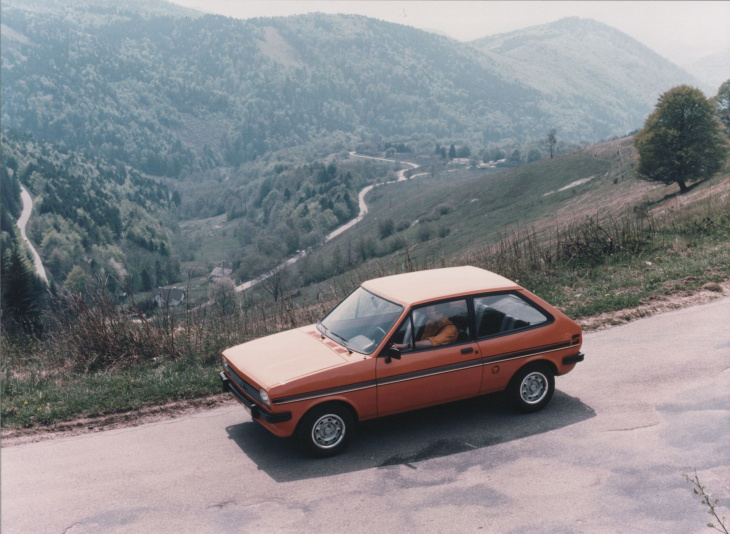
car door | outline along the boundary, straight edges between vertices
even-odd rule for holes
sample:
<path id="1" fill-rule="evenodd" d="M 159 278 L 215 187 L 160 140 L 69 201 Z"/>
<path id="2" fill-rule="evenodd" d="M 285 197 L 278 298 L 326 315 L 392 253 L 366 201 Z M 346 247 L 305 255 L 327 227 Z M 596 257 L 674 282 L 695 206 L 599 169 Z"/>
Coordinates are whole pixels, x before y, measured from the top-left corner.
<path id="1" fill-rule="evenodd" d="M 552 316 L 534 303 L 514 292 L 501 292 L 473 298 L 473 307 L 475 318 L 475 332 L 479 349 L 483 358 L 483 376 L 481 393 L 489 393 L 505 389 L 514 373 L 524 364 L 526 360 L 542 353 L 552 350 L 546 339 L 544 327 L 553 322 Z"/>
<path id="2" fill-rule="evenodd" d="M 402 351 L 400 359 L 391 358 L 384 354 L 378 358 L 376 368 L 378 407 L 379 416 L 410 410 L 477 395 L 479 391 L 482 376 L 480 356 L 478 346 L 472 339 L 471 316 L 465 298 L 414 308 L 396 332 L 390 343 L 408 343 L 411 348 Z M 445 321 L 429 321 L 430 306 L 441 306 L 449 311 L 444 314 Z M 438 346 L 421 347 L 427 338 Z M 457 335 L 451 340 L 452 326 L 456 327 Z"/>

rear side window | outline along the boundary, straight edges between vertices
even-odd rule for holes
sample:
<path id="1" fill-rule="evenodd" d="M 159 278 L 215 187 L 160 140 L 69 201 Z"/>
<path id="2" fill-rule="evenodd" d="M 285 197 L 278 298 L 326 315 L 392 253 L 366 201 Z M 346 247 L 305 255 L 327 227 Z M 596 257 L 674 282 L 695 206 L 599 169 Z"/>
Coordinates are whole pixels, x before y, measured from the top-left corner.
<path id="1" fill-rule="evenodd" d="M 474 298 L 474 305 L 478 337 L 484 337 L 522 329 L 546 323 L 550 320 L 548 316 L 529 302 L 514 294 L 500 294 Z"/>

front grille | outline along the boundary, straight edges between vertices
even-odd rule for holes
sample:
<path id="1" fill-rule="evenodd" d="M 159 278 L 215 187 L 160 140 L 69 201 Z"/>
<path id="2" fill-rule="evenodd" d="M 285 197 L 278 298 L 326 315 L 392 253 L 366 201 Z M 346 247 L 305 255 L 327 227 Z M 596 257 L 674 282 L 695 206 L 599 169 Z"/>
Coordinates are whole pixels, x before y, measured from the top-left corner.
<path id="1" fill-rule="evenodd" d="M 244 380 L 226 363 L 224 363 L 224 368 L 230 377 L 233 382 L 247 395 L 260 405 L 264 404 L 259 394 L 259 390 Z"/>

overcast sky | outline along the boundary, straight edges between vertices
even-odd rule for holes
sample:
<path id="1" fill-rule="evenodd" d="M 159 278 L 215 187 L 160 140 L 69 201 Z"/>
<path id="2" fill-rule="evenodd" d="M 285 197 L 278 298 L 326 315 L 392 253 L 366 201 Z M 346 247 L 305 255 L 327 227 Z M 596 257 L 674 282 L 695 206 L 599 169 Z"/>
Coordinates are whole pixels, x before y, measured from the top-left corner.
<path id="1" fill-rule="evenodd" d="M 607 24 L 635 38 L 662 55 L 678 63 L 684 63 L 712 53 L 730 50 L 730 1 L 649 1 L 645 2 L 557 1 L 305 1 L 197 0 L 170 0 L 175 3 L 202 11 L 244 19 L 265 16 L 282 16 L 312 12 L 333 13 L 353 13 L 442 33 L 462 41 L 468 41 L 482 37 L 555 21 L 568 16 L 591 18 Z"/>

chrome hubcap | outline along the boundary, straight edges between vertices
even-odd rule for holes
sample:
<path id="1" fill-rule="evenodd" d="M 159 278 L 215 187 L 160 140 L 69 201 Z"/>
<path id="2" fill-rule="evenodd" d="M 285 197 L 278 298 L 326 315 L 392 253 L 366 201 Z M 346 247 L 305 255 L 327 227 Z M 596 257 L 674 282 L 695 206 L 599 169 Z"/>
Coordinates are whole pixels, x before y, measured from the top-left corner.
<path id="1" fill-rule="evenodd" d="M 345 426 L 344 422 L 339 416 L 332 414 L 328 414 L 319 418 L 312 427 L 312 437 L 314 442 L 318 447 L 326 449 L 334 447 L 341 442 L 345 434 Z"/>
<path id="2" fill-rule="evenodd" d="M 528 404 L 535 404 L 541 401 L 547 393 L 549 387 L 547 378 L 541 372 L 531 372 L 522 381 L 520 389 L 522 400 Z"/>

